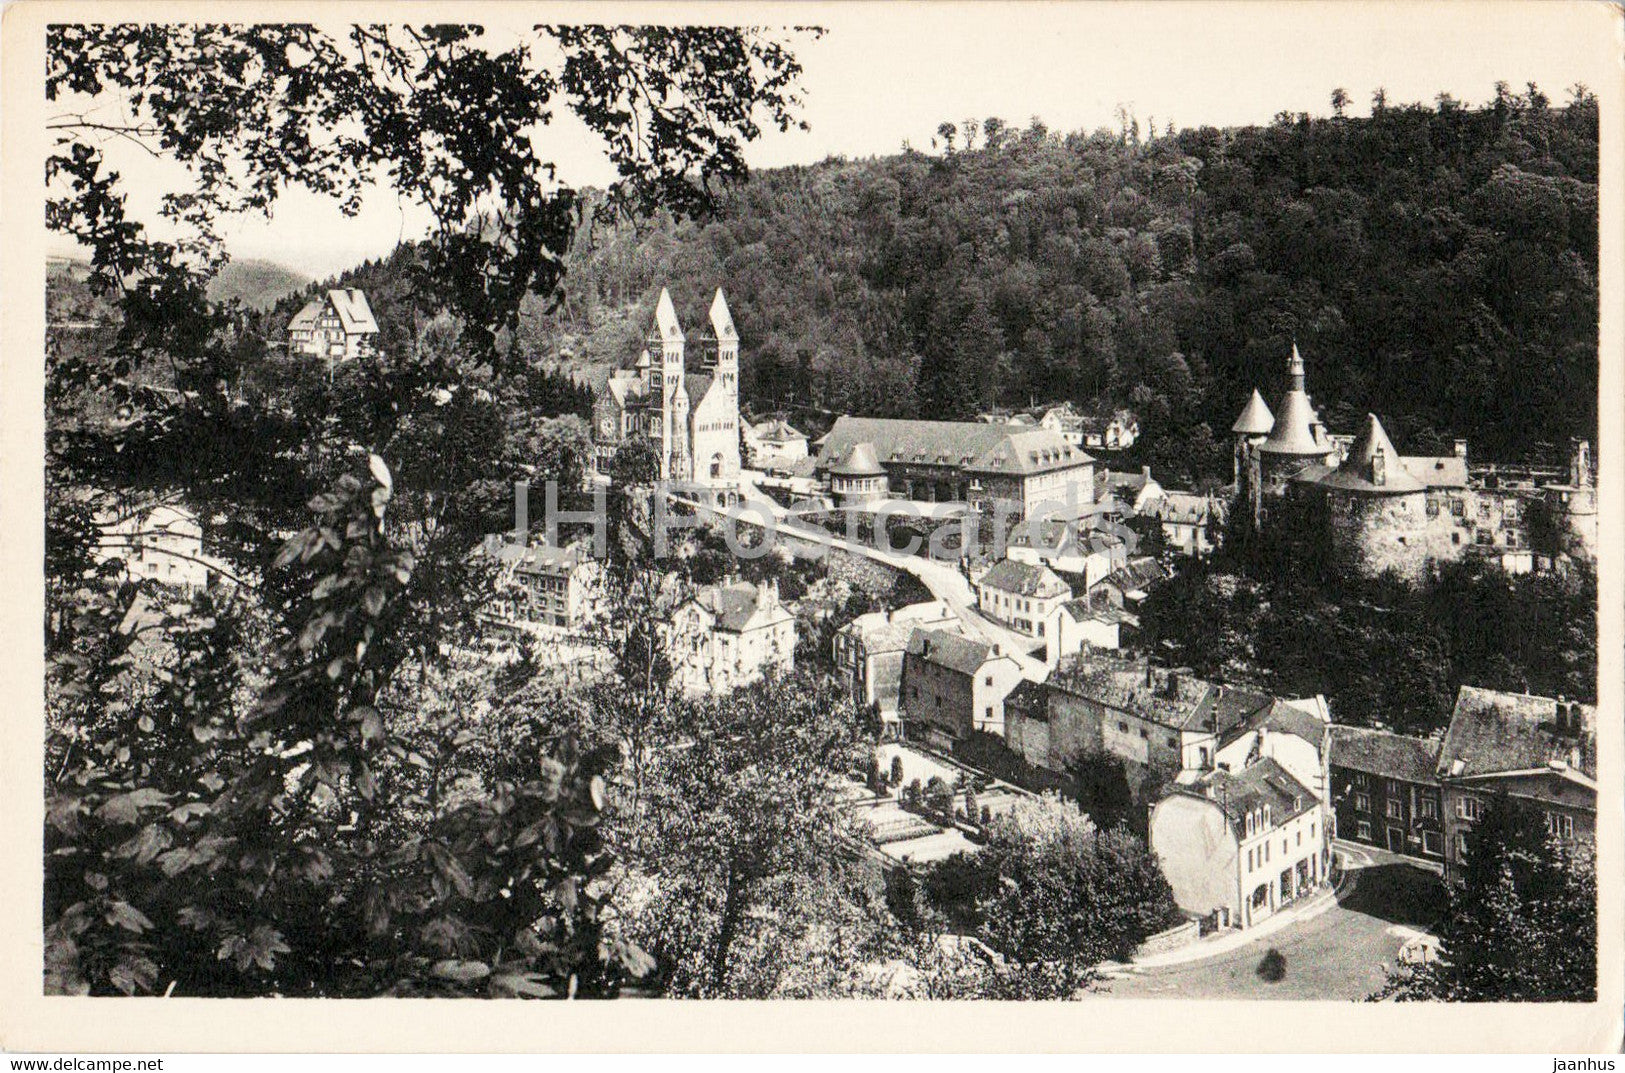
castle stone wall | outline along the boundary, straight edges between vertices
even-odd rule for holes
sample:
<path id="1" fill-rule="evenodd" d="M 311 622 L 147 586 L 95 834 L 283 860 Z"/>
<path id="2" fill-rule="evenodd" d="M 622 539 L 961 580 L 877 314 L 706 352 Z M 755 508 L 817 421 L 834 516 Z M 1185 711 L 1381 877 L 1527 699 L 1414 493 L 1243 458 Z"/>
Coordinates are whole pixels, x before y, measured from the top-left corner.
<path id="1" fill-rule="evenodd" d="M 1361 495 L 1332 492 L 1328 495 L 1332 559 L 1342 568 L 1364 577 L 1375 577 L 1389 570 L 1408 581 L 1417 582 L 1424 577 L 1429 556 L 1429 529 L 1425 506 L 1425 494 L 1420 492 L 1388 496 Z"/>

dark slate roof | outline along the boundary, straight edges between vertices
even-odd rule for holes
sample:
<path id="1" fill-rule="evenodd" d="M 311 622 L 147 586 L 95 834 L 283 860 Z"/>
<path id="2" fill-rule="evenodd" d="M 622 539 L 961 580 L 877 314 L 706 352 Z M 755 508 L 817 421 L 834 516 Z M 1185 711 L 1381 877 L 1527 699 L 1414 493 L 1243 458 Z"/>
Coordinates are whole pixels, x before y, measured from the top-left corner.
<path id="1" fill-rule="evenodd" d="M 1030 718 L 1047 721 L 1048 713 L 1046 700 L 1047 692 L 1042 684 L 1023 678 L 1004 700 L 1006 712 L 1020 712 Z"/>
<path id="2" fill-rule="evenodd" d="M 692 595 L 694 600 L 713 614 L 719 627 L 727 631 L 738 632 L 748 626 L 758 607 L 762 595 L 756 584 L 744 581 L 734 583 L 703 586 Z"/>
<path id="3" fill-rule="evenodd" d="M 974 675 L 989 659 L 1007 658 L 993 654 L 993 647 L 990 643 L 965 637 L 955 633 L 919 628 L 915 628 L 908 640 L 907 654 L 967 675 Z"/>
<path id="4" fill-rule="evenodd" d="M 1592 779 L 1596 778 L 1595 707 L 1576 703 L 1583 727 L 1579 734 L 1559 733 L 1555 724 L 1558 702 L 1551 698 L 1462 686 L 1459 690 L 1456 705 L 1439 754 L 1438 773 L 1460 777 L 1543 768 L 1556 760 Z"/>
<path id="5" fill-rule="evenodd" d="M 1149 512 L 1161 521 L 1167 523 L 1194 524 L 1206 524 L 1215 509 L 1212 497 L 1179 491 L 1168 491 Z"/>
<path id="6" fill-rule="evenodd" d="M 1468 484 L 1468 471 L 1466 459 L 1455 455 L 1443 456 L 1405 456 L 1400 459 L 1402 466 L 1422 484 L 1430 488 L 1466 488 Z"/>
<path id="7" fill-rule="evenodd" d="M 685 373 L 683 380 L 685 390 L 691 405 L 697 405 L 709 390 L 714 378 L 708 373 Z"/>
<path id="8" fill-rule="evenodd" d="M 1096 585 L 1110 585 L 1122 591 L 1141 590 L 1153 583 L 1168 578 L 1168 572 L 1155 557 L 1145 556 L 1130 561 L 1120 568 L 1099 581 Z"/>
<path id="9" fill-rule="evenodd" d="M 1113 603 L 1108 593 L 1097 588 L 1086 595 L 1063 604 L 1063 608 L 1072 619 L 1077 622 L 1089 620 L 1138 626 L 1139 620 L 1137 616 L 1120 608 Z"/>
<path id="10" fill-rule="evenodd" d="M 979 422 L 950 422 L 890 419 L 841 416 L 821 442 L 817 468 L 827 470 L 859 443 L 870 442 L 880 463 L 931 465 L 981 472 L 1023 475 L 1073 468 L 1093 461 L 1090 456 L 1067 443 L 1059 434 L 1049 430 Z"/>
<path id="11" fill-rule="evenodd" d="M 1331 729 L 1330 765 L 1347 768 L 1386 778 L 1393 778 L 1413 782 L 1429 782 L 1435 779 L 1440 749 L 1439 741 L 1413 737 L 1372 729 L 1333 725 Z"/>
<path id="12" fill-rule="evenodd" d="M 843 458 L 831 471 L 834 475 L 855 477 L 872 476 L 885 476 L 885 471 L 877 461 L 874 445 L 865 441 L 853 445 Z"/>
<path id="13" fill-rule="evenodd" d="M 1276 827 L 1315 807 L 1318 801 L 1314 793 L 1297 780 L 1272 758 L 1266 757 L 1258 760 L 1238 772 L 1216 770 L 1207 775 L 1197 784 L 1208 798 L 1218 804 L 1238 830 L 1244 829 L 1246 815 L 1261 804 L 1270 804 L 1270 826 Z"/>
<path id="14" fill-rule="evenodd" d="M 1369 413 L 1366 429 L 1341 465 L 1319 478 L 1318 483 L 1324 487 L 1371 496 L 1398 495 L 1422 491 L 1424 486 L 1404 466 L 1376 415 Z M 1378 482 L 1375 461 L 1379 453 L 1384 460 L 1383 479 Z"/>
<path id="15" fill-rule="evenodd" d="M 1045 597 L 1069 593 L 1069 586 L 1046 567 L 1005 558 L 993 566 L 977 582 L 978 586 L 991 588 L 1021 596 L 1038 596 Z"/>
<path id="16" fill-rule="evenodd" d="M 1241 435 L 1267 435 L 1273 427 L 1274 417 L 1258 390 L 1255 388 L 1248 402 L 1232 427 L 1232 432 Z"/>

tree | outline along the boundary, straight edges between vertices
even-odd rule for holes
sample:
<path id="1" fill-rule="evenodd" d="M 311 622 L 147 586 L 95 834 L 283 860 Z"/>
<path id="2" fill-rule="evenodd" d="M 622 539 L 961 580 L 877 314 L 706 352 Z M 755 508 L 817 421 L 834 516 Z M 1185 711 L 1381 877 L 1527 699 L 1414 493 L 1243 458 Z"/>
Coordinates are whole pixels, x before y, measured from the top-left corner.
<path id="1" fill-rule="evenodd" d="M 776 994 L 788 958 L 810 956 L 808 929 L 826 913 L 867 912 L 858 866 L 844 847 L 852 835 L 838 795 L 839 782 L 857 770 L 863 748 L 857 737 L 858 716 L 849 698 L 831 680 L 775 676 L 729 695 L 677 706 L 648 767 L 646 801 L 627 836 L 638 848 L 631 862 L 649 889 L 633 916 L 632 931 L 655 958 L 661 987 L 673 996 L 763 998 Z"/>
<path id="2" fill-rule="evenodd" d="M 1079 753 L 1066 767 L 1077 788 L 1078 805 L 1099 829 L 1109 830 L 1127 820 L 1134 803 L 1122 760 L 1106 750 L 1090 750 Z"/>
<path id="3" fill-rule="evenodd" d="M 1449 910 L 1440 931 L 1440 959 L 1393 974 L 1377 997 L 1409 1001 L 1594 1001 L 1597 988 L 1597 891 L 1593 848 L 1548 837 L 1536 812 L 1497 795 L 1469 835 L 1461 885 L 1451 890 Z"/>
<path id="4" fill-rule="evenodd" d="M 1342 119 L 1350 100 L 1348 91 L 1340 87 L 1331 92 L 1330 101 L 1335 117 Z"/>
<path id="5" fill-rule="evenodd" d="M 793 123 L 799 67 L 780 39 L 745 29 L 550 28 L 508 48 L 485 47 L 478 27 L 352 27 L 338 37 L 305 25 L 53 25 L 48 34 L 50 227 L 89 248 L 86 284 L 111 304 L 108 333 L 88 347 L 57 338 L 48 344 L 48 542 L 56 569 L 49 591 L 47 985 L 53 991 L 211 995 L 613 995 L 650 966 L 604 913 L 615 859 L 598 829 L 611 757 L 562 737 L 500 775 L 459 720 L 508 685 L 506 670 L 478 689 L 438 696 L 491 579 L 469 550 L 507 512 L 512 481 L 537 462 L 573 480 L 580 439 L 561 434 L 550 457 L 504 418 L 503 399 L 553 406 L 499 343 L 528 293 L 554 294 L 577 223 L 578 193 L 555 181 L 527 135 L 553 108 L 567 107 L 605 140 L 624 202 L 696 213 L 744 171 L 739 149 L 766 122 Z M 351 212 L 374 179 L 430 209 L 434 233 L 389 269 L 410 272 L 414 294 L 381 354 L 331 377 L 269 353 L 251 317 L 210 303 L 203 282 L 225 257 L 218 238 L 231 216 L 269 210 L 288 183 L 334 196 Z M 101 505 L 150 495 L 181 496 L 199 516 L 230 515 L 216 542 L 234 591 L 186 601 L 157 583 L 126 584 L 88 555 Z M 173 242 L 130 215 L 111 146 L 135 143 L 187 176 L 161 203 Z"/>
<path id="6" fill-rule="evenodd" d="M 1157 863 L 1142 842 L 1121 828 L 1103 832 L 1089 819 L 1054 796 L 1020 803 L 991 822 L 988 842 L 977 863 L 999 878 L 986 886 L 977 903 L 982 938 L 1009 961 L 1011 970 L 1005 981 L 1016 998 L 1071 998 L 1095 978 L 1095 967 L 1105 959 L 1126 960 L 1144 939 L 1178 918 L 1171 891 Z"/>

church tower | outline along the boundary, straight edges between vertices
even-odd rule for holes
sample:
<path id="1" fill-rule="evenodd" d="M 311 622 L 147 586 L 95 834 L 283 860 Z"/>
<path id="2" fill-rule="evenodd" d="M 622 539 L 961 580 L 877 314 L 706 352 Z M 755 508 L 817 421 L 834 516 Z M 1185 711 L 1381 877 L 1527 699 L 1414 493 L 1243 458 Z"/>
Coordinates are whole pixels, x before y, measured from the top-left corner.
<path id="1" fill-rule="evenodd" d="M 686 480 L 690 476 L 687 472 L 687 402 L 684 387 L 684 335 L 680 327 L 669 291 L 662 287 L 657 303 L 654 320 L 647 341 L 650 352 L 660 356 L 660 409 L 659 450 L 661 462 L 661 478 L 667 480 Z"/>
<path id="2" fill-rule="evenodd" d="M 739 338 L 729 309 L 720 287 L 716 292 L 708 314 L 716 347 L 716 365 L 715 372 L 718 383 L 726 395 L 734 401 L 732 410 L 737 411 Z"/>

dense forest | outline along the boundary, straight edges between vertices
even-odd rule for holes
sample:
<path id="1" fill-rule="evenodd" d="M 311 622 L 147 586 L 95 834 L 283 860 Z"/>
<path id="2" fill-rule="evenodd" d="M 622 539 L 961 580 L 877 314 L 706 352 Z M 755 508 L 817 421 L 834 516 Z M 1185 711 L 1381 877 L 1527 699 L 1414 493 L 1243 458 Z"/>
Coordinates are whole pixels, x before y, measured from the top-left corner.
<path id="1" fill-rule="evenodd" d="M 867 414 L 969 416 L 987 407 L 1064 398 L 1132 404 L 1139 411 L 1151 461 L 1176 475 L 1228 474 L 1227 430 L 1254 385 L 1273 401 L 1281 389 L 1284 357 L 1296 339 L 1310 364 L 1311 389 L 1334 431 L 1352 430 L 1366 410 L 1380 412 L 1398 445 L 1419 453 L 1464 434 L 1478 459 L 1521 459 L 1573 435 L 1593 435 L 1597 417 L 1597 106 L 1583 86 L 1557 107 L 1535 86 L 1517 94 L 1502 85 L 1478 108 L 1441 95 L 1433 105 L 1389 105 L 1378 90 L 1370 118 L 1282 114 L 1268 127 L 1175 130 L 1145 137 L 1127 114 L 1120 130 L 1059 135 L 1037 120 L 1020 129 L 996 119 L 943 125 L 930 153 L 908 148 L 897 155 L 756 172 L 702 221 L 623 217 L 589 208 L 551 312 L 531 302 L 515 336 L 525 351 L 579 368 L 609 364 L 633 354 L 660 285 L 669 285 L 686 317 L 698 318 L 712 287 L 723 285 L 745 338 L 742 378 L 747 401 L 760 409 L 798 407 Z"/>

